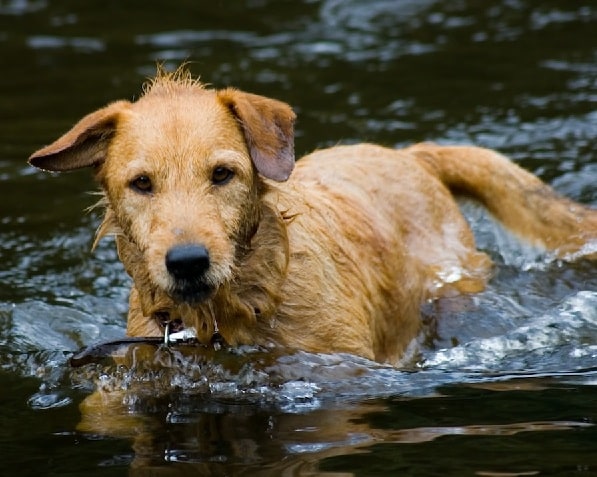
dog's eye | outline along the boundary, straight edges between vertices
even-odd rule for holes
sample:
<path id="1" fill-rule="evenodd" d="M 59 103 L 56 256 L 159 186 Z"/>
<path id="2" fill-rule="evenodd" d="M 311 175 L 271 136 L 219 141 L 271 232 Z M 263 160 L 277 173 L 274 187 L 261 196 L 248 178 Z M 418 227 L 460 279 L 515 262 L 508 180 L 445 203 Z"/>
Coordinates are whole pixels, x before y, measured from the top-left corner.
<path id="1" fill-rule="evenodd" d="M 144 193 L 152 193 L 152 185 L 151 181 L 149 177 L 145 175 L 140 175 L 131 181 L 130 184 L 131 188 L 137 192 Z"/>
<path id="2" fill-rule="evenodd" d="M 228 183 L 234 175 L 233 171 L 225 167 L 217 167 L 213 170 L 212 177 L 212 183 L 216 185 L 222 185 Z"/>

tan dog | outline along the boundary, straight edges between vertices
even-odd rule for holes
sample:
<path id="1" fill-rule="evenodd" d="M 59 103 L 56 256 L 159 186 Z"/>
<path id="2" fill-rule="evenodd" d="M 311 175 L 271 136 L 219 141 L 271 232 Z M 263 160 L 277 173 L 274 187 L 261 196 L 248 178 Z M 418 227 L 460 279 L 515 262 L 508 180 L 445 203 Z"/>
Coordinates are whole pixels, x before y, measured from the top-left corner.
<path id="1" fill-rule="evenodd" d="M 171 74 L 161 72 L 147 87 L 144 95 L 136 102 L 118 101 L 85 117 L 60 139 L 30 156 L 32 165 L 49 171 L 65 171 L 92 166 L 105 194 L 106 215 L 97 237 L 115 234 L 120 258 L 133 279 L 127 333 L 134 336 L 161 336 L 166 322 L 196 329 L 201 342 L 208 343 L 216 330 L 228 344 L 273 344 L 315 352 L 346 352 L 395 364 L 419 329 L 421 303 L 450 293 L 482 291 L 490 272 L 490 259 L 475 248 L 474 238 L 453 197 L 452 191 L 474 197 L 517 235 L 566 259 L 583 255 L 587 242 L 597 239 L 597 212 L 556 195 L 549 187 L 496 152 L 474 147 L 445 147 L 423 144 L 399 151 L 371 145 L 341 146 L 315 152 L 299 160 L 294 168 L 293 139 L 294 113 L 286 103 L 232 89 L 216 90 L 206 89 L 183 69 Z"/>

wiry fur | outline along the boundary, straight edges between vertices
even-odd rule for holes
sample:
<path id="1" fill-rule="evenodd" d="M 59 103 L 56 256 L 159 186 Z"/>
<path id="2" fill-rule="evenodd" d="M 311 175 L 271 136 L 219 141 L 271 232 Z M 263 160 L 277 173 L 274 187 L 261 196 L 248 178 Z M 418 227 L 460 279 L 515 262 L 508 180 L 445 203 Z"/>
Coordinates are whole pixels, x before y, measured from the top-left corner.
<path id="1" fill-rule="evenodd" d="M 494 151 L 473 147 L 445 147 L 423 144 L 399 151 L 372 145 L 340 146 L 313 153 L 297 162 L 293 174 L 293 113 L 285 103 L 231 89 L 217 91 L 206 88 L 183 69 L 171 74 L 162 72 L 145 87 L 145 95 L 135 103 L 120 101 L 88 115 L 57 141 L 31 156 L 32 165 L 55 171 L 93 166 L 104 193 L 105 217 L 96 237 L 115 234 L 119 256 L 133 280 L 127 331 L 131 335 L 161 335 L 160 316 L 195 327 L 201 340 L 207 343 L 217 327 L 228 344 L 273 344 L 317 352 L 347 352 L 382 361 L 396 362 L 419 329 L 421 303 L 447 294 L 482 290 L 490 274 L 491 260 L 475 248 L 474 238 L 451 193 L 460 191 L 477 199 L 516 234 L 564 257 L 578 254 L 588 242 L 597 239 L 597 212 L 558 196 L 546 185 Z M 210 266 L 200 283 L 213 291 L 208 297 L 195 301 L 178 298 L 176 291 L 179 285 L 163 264 L 169 249 L 187 243 L 202 244 L 209 250 Z M 234 178 L 226 185 L 214 185 L 210 178 L 214 169 L 222 164 L 234 171 Z M 143 195 L 130 186 L 139 173 L 151 177 L 155 190 Z"/>

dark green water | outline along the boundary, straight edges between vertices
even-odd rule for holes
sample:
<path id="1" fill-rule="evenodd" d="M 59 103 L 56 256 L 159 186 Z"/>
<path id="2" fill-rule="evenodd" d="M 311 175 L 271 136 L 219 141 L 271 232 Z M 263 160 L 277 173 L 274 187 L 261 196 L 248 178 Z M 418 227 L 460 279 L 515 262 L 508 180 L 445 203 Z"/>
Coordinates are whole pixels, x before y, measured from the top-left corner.
<path id="1" fill-rule="evenodd" d="M 118 98 L 134 99 L 159 60 L 172 68 L 188 59 L 194 73 L 218 88 L 231 85 L 286 101 L 298 112 L 296 154 L 339 142 L 372 141 L 396 147 L 427 139 L 444 143 L 473 143 L 501 150 L 572 198 L 597 206 L 597 8 L 591 0 L 434 1 L 430 0 L 218 1 L 0 0 L 0 476 L 119 475 L 406 475 L 410 476 L 597 475 L 597 280 L 595 264 L 558 264 L 515 243 L 473 206 L 464 206 L 481 246 L 496 260 L 496 272 L 487 291 L 473 298 L 448 299 L 426 310 L 428 324 L 411 367 L 400 370 L 345 356 L 294 355 L 283 357 L 221 355 L 215 363 L 196 363 L 165 353 L 161 362 L 179 358 L 177 366 L 131 372 L 111 367 L 70 371 L 66 360 L 80 346 L 123 335 L 128 283 L 109 239 L 89 252 L 99 215 L 82 211 L 97 200 L 87 192 L 96 189 L 86 171 L 60 176 L 44 175 L 25 165 L 30 153 L 53 140 L 86 113 Z M 83 430 L 79 406 L 98 384 L 120 392 L 120 406 Z"/>

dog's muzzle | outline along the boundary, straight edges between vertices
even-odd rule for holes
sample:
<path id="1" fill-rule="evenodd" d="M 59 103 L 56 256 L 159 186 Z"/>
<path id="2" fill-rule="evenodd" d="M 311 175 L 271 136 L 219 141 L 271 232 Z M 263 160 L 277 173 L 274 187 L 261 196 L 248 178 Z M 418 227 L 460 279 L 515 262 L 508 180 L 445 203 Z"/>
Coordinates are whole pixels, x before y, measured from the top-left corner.
<path id="1" fill-rule="evenodd" d="M 174 285 L 171 291 L 172 295 L 179 300 L 192 303 L 201 301 L 208 297 L 212 291 L 212 287 L 206 282 L 206 274 L 210 267 L 210 259 L 209 252 L 206 247 L 200 244 L 184 244 L 175 246 L 168 251 L 165 258 L 166 269 L 174 280 Z"/>

